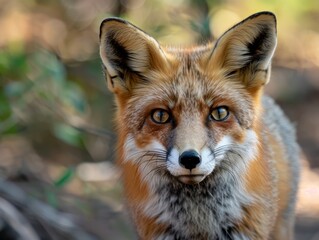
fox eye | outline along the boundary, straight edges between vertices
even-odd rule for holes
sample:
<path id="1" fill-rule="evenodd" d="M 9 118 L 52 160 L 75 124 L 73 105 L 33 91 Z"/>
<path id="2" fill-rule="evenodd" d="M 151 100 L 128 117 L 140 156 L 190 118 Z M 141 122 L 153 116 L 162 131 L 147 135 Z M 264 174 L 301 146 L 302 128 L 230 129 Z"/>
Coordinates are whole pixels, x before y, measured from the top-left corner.
<path id="1" fill-rule="evenodd" d="M 213 109 L 210 115 L 213 120 L 218 121 L 223 121 L 227 119 L 229 115 L 229 113 L 228 108 L 224 106 L 219 106 L 221 107 L 217 107 Z"/>
<path id="2" fill-rule="evenodd" d="M 158 124 L 164 124 L 170 121 L 170 115 L 166 110 L 160 109 L 156 109 L 152 111 L 151 116 L 152 121 Z"/>

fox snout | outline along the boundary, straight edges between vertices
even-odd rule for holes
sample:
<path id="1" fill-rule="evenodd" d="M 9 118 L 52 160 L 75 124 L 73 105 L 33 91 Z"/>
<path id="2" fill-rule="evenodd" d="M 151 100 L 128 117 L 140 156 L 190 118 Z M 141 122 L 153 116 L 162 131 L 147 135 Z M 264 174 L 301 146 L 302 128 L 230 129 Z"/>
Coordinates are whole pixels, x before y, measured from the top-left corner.
<path id="1" fill-rule="evenodd" d="M 167 169 L 172 176 L 176 177 L 180 181 L 187 184 L 193 184 L 201 182 L 204 178 L 212 172 L 215 166 L 215 161 L 213 153 L 209 148 L 205 147 L 199 151 L 194 149 L 190 149 L 182 151 L 180 151 L 176 148 L 174 148 L 168 153 L 167 162 Z"/>
<path id="2" fill-rule="evenodd" d="M 183 167 L 190 170 L 190 171 L 195 168 L 199 165 L 201 161 L 201 157 L 199 153 L 195 150 L 187 150 L 182 153 L 179 158 L 179 164 Z"/>
<path id="3" fill-rule="evenodd" d="M 189 174 L 184 175 L 180 175 L 178 176 L 178 180 L 184 183 L 189 184 L 194 184 L 199 182 L 203 180 L 205 176 L 206 175 L 200 174 L 192 174 L 192 170 L 197 168 L 201 163 L 201 156 L 196 150 L 190 149 L 192 150 L 187 150 L 182 153 L 179 158 L 179 165 L 184 168 L 188 170 L 189 170 Z"/>

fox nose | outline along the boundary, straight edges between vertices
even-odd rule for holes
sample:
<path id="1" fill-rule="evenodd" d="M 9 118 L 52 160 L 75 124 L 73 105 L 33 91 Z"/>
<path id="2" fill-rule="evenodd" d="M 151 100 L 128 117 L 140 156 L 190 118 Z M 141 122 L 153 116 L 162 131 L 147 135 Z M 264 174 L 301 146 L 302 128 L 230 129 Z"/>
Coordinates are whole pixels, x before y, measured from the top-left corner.
<path id="1" fill-rule="evenodd" d="M 201 158 L 198 152 L 194 150 L 187 150 L 182 153 L 179 158 L 179 164 L 183 167 L 187 169 L 191 170 L 195 168 L 199 165 L 201 161 Z"/>

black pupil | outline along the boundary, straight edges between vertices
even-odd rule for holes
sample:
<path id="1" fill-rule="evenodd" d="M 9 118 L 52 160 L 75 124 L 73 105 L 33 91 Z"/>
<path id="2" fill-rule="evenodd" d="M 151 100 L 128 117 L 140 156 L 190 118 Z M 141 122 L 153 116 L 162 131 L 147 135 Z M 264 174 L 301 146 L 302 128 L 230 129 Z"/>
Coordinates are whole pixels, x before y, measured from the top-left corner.
<path id="1" fill-rule="evenodd" d="M 157 115 L 158 115 L 159 122 L 163 122 L 164 118 L 164 113 L 165 115 L 164 111 L 160 111 L 162 110 L 158 111 Z"/>
<path id="2" fill-rule="evenodd" d="M 222 108 L 218 108 L 217 111 L 218 115 L 218 119 L 222 119 L 223 118 L 223 114 L 225 110 Z"/>
<path id="3" fill-rule="evenodd" d="M 227 116 L 227 111 L 224 107 L 220 107 L 216 109 L 217 117 L 216 115 L 216 120 L 224 120 Z"/>

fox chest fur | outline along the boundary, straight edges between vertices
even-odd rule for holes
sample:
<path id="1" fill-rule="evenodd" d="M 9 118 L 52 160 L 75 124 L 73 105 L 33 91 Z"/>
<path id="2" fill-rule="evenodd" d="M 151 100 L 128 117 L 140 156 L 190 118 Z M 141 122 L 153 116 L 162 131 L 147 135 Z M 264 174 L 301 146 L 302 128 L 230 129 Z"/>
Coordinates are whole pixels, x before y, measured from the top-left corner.
<path id="1" fill-rule="evenodd" d="M 212 179 L 208 178 L 200 186 L 173 186 L 170 182 L 160 187 L 156 191 L 143 207 L 142 213 L 153 218 L 156 218 L 158 223 L 164 225 L 163 231 L 150 239 L 205 239 L 249 239 L 246 235 L 237 231 L 237 224 L 241 219 L 244 214 L 245 208 L 251 204 L 253 200 L 241 192 L 239 184 L 233 179 L 224 180 L 216 178 Z"/>
<path id="2" fill-rule="evenodd" d="M 294 129 L 282 112 L 270 98 L 263 96 L 263 86 L 269 81 L 271 60 L 276 44 L 276 21 L 273 13 L 263 12 L 251 16 L 229 30 L 213 44 L 189 49 L 164 49 L 151 37 L 133 25 L 120 19 L 111 18 L 103 21 L 100 34 L 101 43 L 100 52 L 104 67 L 109 89 L 115 94 L 117 108 L 116 121 L 119 136 L 118 145 L 118 164 L 122 171 L 123 184 L 128 207 L 140 239 L 293 239 L 293 218 L 298 176 L 299 149 L 296 143 Z"/>

